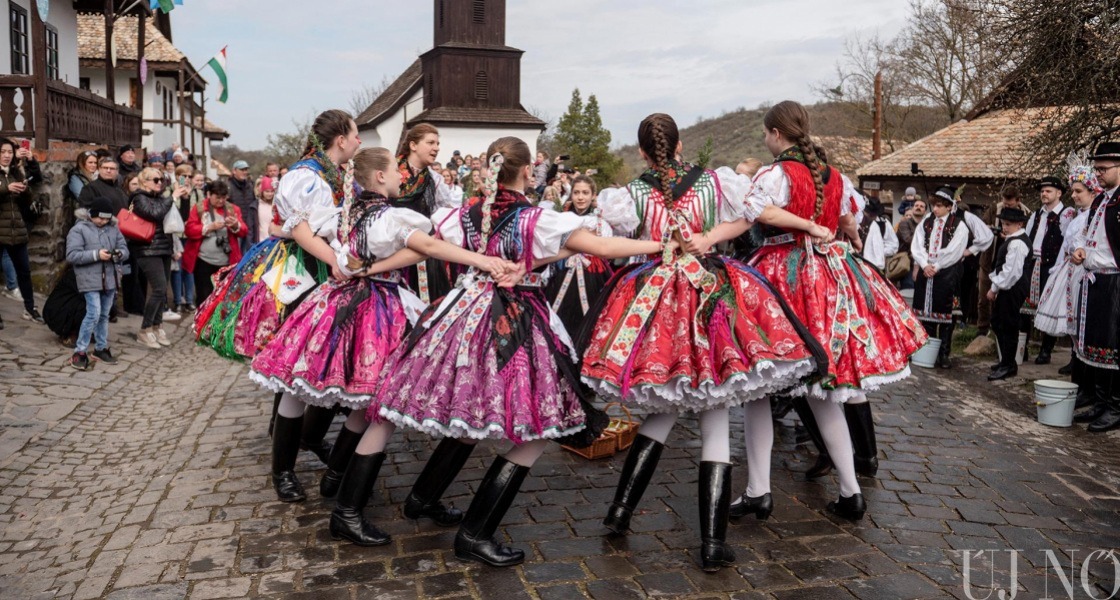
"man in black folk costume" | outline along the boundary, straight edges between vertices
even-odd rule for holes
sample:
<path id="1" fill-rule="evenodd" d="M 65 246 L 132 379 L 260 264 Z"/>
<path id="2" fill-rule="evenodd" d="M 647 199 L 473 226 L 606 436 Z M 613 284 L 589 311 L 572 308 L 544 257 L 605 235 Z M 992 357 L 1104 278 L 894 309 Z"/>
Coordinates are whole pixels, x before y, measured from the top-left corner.
<path id="1" fill-rule="evenodd" d="M 969 244 L 970 234 L 964 218 L 954 210 L 955 202 L 955 189 L 946 186 L 940 188 L 931 198 L 931 213 L 916 228 L 911 247 L 911 253 L 918 270 L 913 301 L 914 311 L 931 337 L 939 337 L 941 344 L 937 364 L 939 368 L 951 368 L 950 357 L 953 330 L 955 325 L 953 311 L 960 284 L 963 255 Z"/>
<path id="2" fill-rule="evenodd" d="M 1051 270 L 1057 262 L 1064 238 L 1066 228 L 1076 215 L 1076 208 L 1063 206 L 1061 199 L 1067 188 L 1066 183 L 1059 177 L 1044 177 L 1039 184 L 1040 198 L 1043 205 L 1038 211 L 1031 215 L 1026 228 L 1027 236 L 1032 249 L 1028 273 L 1028 295 L 1021 309 L 1023 315 L 1021 331 L 1026 333 L 1030 332 L 1041 294 L 1049 278 Z M 1040 351 L 1035 359 L 1035 364 L 1049 364 L 1057 338 L 1047 334 L 1042 334 Z"/>

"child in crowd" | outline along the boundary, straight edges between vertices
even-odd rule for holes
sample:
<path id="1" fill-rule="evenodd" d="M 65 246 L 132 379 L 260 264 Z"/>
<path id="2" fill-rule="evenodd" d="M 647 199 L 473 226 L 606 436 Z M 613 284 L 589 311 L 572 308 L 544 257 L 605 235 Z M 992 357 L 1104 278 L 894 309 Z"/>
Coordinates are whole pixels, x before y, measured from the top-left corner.
<path id="1" fill-rule="evenodd" d="M 77 221 L 67 236 L 66 251 L 67 261 L 73 266 L 79 291 L 85 297 L 86 309 L 80 328 L 75 350 L 70 362 L 73 368 L 84 371 L 90 369 L 90 359 L 87 352 L 92 336 L 95 343 L 93 357 L 108 364 L 115 364 L 117 360 L 110 351 L 108 339 L 109 313 L 114 301 L 118 284 L 118 264 L 128 259 L 129 253 L 127 244 L 116 224 L 111 200 L 97 196 L 88 209 L 78 209 L 76 213 Z"/>

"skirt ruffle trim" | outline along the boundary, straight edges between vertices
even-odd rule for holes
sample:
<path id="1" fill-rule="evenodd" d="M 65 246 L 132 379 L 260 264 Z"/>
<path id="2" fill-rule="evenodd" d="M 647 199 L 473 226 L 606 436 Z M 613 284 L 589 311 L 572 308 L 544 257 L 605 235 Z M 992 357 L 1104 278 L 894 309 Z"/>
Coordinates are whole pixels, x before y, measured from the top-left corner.
<path id="1" fill-rule="evenodd" d="M 583 375 L 582 380 L 599 395 L 635 404 L 655 413 L 699 411 L 736 406 L 796 387 L 799 379 L 811 374 L 815 369 L 814 361 L 810 358 L 791 362 L 771 361 L 761 361 L 749 372 L 735 374 L 717 386 L 711 379 L 703 381 L 694 389 L 691 376 L 681 376 L 663 384 L 638 384 L 632 386 L 626 399 L 621 397 L 621 388 L 612 382 Z"/>
<path id="2" fill-rule="evenodd" d="M 845 403 L 853 399 L 861 397 L 870 391 L 875 391 L 884 386 L 899 382 L 911 376 L 911 368 L 907 365 L 902 370 L 892 373 L 869 376 L 861 379 L 859 386 L 846 385 L 834 386 L 827 385 L 823 386 L 818 382 L 807 386 L 802 386 L 797 393 L 819 399 L 828 399 L 838 403 Z"/>
<path id="3" fill-rule="evenodd" d="M 434 419 L 415 420 L 412 416 L 381 406 L 378 415 L 398 425 L 414 429 L 433 437 L 467 438 L 477 440 L 505 440 L 510 439 L 503 424 L 489 422 L 485 428 L 476 428 L 461 420 L 453 418 L 447 424 Z M 538 434 L 525 425 L 514 426 L 514 433 L 522 443 L 542 439 L 555 439 L 577 433 L 585 428 L 585 423 L 574 427 L 563 429 L 556 427 L 551 427 Z"/>
<path id="4" fill-rule="evenodd" d="M 318 388 L 301 378 L 295 377 L 290 385 L 277 377 L 265 375 L 254 370 L 249 372 L 249 378 L 263 388 L 276 393 L 291 393 L 306 404 L 324 408 L 332 408 L 337 405 L 353 410 L 365 411 L 372 403 L 373 397 L 369 395 L 353 394 L 346 392 L 344 388 L 333 386 L 323 389 Z"/>

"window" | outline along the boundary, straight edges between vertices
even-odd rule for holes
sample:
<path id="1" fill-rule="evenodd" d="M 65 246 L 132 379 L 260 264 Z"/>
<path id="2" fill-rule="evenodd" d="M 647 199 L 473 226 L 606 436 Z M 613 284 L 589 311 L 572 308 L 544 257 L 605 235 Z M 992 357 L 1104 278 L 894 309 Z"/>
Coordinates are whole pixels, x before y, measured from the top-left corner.
<path id="1" fill-rule="evenodd" d="M 425 75 L 425 104 L 430 106 L 433 101 L 432 99 L 433 93 L 433 78 L 430 72 Z"/>
<path id="2" fill-rule="evenodd" d="M 60 79 L 59 60 L 59 38 L 57 30 L 54 26 L 49 25 L 45 25 L 46 37 L 46 72 L 48 80 L 55 80 Z"/>
<path id="3" fill-rule="evenodd" d="M 79 88 L 87 91 L 91 91 L 91 82 L 89 77 L 79 77 Z"/>
<path id="4" fill-rule="evenodd" d="M 438 10 L 439 27 L 442 29 L 445 23 L 444 14 L 445 4 L 445 0 L 440 0 Z"/>
<path id="5" fill-rule="evenodd" d="M 138 78 L 129 78 L 129 106 L 132 108 L 140 108 L 138 104 L 140 85 Z"/>
<path id="6" fill-rule="evenodd" d="M 472 9 L 473 22 L 476 24 L 486 24 L 486 0 L 474 0 Z"/>
<path id="7" fill-rule="evenodd" d="M 477 100 L 488 100 L 488 77 L 485 71 L 478 71 L 475 76 L 474 89 L 474 98 Z"/>
<path id="8" fill-rule="evenodd" d="M 19 74 L 26 75 L 30 74 L 28 43 L 29 33 L 28 14 L 25 8 L 10 2 L 10 29 L 11 51 L 11 71 L 13 75 Z"/>

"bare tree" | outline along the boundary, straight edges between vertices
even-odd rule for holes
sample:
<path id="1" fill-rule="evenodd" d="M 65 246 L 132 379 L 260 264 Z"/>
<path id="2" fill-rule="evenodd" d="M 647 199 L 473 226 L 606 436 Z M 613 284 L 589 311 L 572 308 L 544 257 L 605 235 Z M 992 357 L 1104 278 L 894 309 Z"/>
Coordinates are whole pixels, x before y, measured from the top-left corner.
<path id="1" fill-rule="evenodd" d="M 379 84 L 366 84 L 352 92 L 349 105 L 352 115 L 357 116 L 367 109 L 392 83 L 388 76 L 384 76 Z"/>

